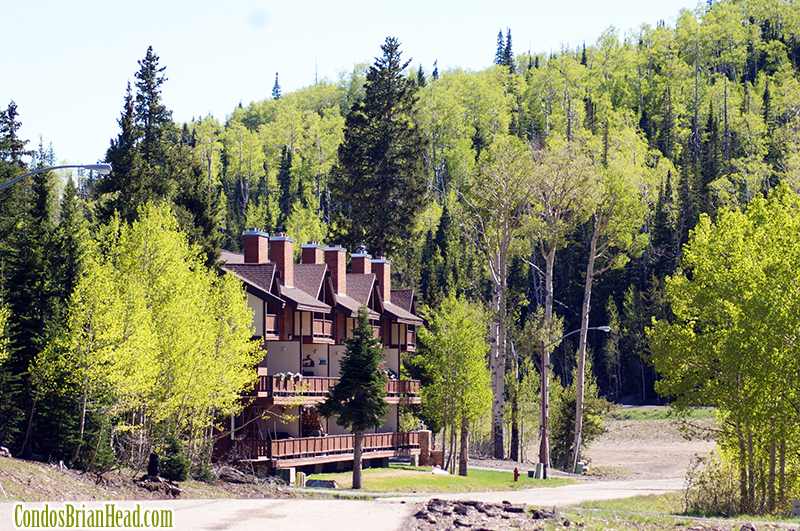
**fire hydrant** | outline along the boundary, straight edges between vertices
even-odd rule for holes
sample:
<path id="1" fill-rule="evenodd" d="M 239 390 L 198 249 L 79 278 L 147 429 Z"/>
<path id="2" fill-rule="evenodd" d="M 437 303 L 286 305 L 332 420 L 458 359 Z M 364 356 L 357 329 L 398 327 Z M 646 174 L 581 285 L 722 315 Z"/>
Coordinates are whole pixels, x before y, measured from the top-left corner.
<path id="1" fill-rule="evenodd" d="M 514 476 L 514 482 L 517 482 L 520 475 L 519 471 L 517 467 L 516 466 L 513 472 Z"/>

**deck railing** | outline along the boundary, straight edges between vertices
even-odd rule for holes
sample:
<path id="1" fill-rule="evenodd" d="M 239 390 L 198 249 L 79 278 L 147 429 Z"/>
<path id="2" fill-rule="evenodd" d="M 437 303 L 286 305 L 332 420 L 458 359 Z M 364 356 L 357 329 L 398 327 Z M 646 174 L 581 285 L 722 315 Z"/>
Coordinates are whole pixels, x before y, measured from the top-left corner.
<path id="1" fill-rule="evenodd" d="M 249 459 L 265 458 L 276 459 L 291 459 L 321 457 L 339 454 L 352 454 L 354 447 L 354 434 L 319 437 L 310 437 L 267 441 L 247 440 L 237 440 L 234 444 L 234 450 L 236 454 Z M 415 448 L 419 448 L 419 434 L 415 432 L 402 432 L 398 433 L 364 433 L 361 450 L 365 453 L 377 451 L 396 451 Z"/>
<path id="2" fill-rule="evenodd" d="M 274 314 L 265 314 L 265 335 L 278 335 L 278 316 Z"/>
<path id="3" fill-rule="evenodd" d="M 267 397 L 280 398 L 299 396 L 314 398 L 324 397 L 328 389 L 337 382 L 339 378 L 325 377 L 305 377 L 301 378 L 291 377 L 283 378 L 279 376 L 259 374 L 259 379 L 255 389 L 256 393 L 266 393 Z M 386 385 L 387 397 L 391 398 L 404 397 L 412 397 L 418 395 L 420 391 L 420 380 L 389 380 Z"/>
<path id="4" fill-rule="evenodd" d="M 314 319 L 312 324 L 313 332 L 313 336 L 316 338 L 331 338 L 333 334 L 333 321 L 329 320 L 319 319 Z"/>

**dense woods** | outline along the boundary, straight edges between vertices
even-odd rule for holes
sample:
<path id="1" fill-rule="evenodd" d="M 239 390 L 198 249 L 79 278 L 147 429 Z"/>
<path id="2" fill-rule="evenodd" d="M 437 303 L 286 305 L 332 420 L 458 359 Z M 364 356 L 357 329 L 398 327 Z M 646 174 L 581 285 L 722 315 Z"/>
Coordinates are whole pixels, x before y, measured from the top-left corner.
<path id="1" fill-rule="evenodd" d="M 695 250 L 710 223 L 726 221 L 781 185 L 788 196 L 800 189 L 800 8 L 791 0 L 723 0 L 678 14 L 676 25 L 643 26 L 624 36 L 610 27 L 592 44 L 545 53 L 513 53 L 511 27 L 498 33 L 493 65 L 480 71 L 415 67 L 401 57 L 402 43 L 389 37 L 374 65 L 356 65 L 350 73 L 286 94 L 276 80 L 270 97 L 234 108 L 228 117 L 203 116 L 179 127 L 159 101 L 164 69 L 151 49 L 140 63 L 135 90 L 128 88 L 119 122 L 121 131 L 105 157 L 115 165 L 111 176 L 58 184 L 55 175 L 43 174 L 0 193 L 0 234 L 2 295 L 0 361 L 0 442 L 20 451 L 67 459 L 87 442 L 84 429 L 102 433 L 111 409 L 94 390 L 92 409 L 76 390 L 64 395 L 34 378 L 31 367 L 76 332 L 71 311 L 80 286 L 98 265 L 90 256 L 107 244 L 87 235 L 138 219 L 147 200 L 168 204 L 178 225 L 212 268 L 220 248 L 241 251 L 243 229 L 284 232 L 296 240 L 367 246 L 367 252 L 391 255 L 396 287 L 414 287 L 421 304 L 435 312 L 444 301 L 469 300 L 491 310 L 492 364 L 494 432 L 486 435 L 496 456 L 519 455 L 518 444 L 534 442 L 537 434 L 521 431 L 511 418 L 528 407 L 512 398 L 539 362 L 537 346 L 571 330 L 609 324 L 612 333 L 584 332 L 561 342 L 550 355 L 557 396 L 572 404 L 586 392 L 586 416 L 605 407 L 596 397 L 616 402 L 653 403 L 678 395 L 681 389 L 656 383 L 665 366 L 651 363 L 654 337 L 647 327 L 673 319 L 677 295 L 665 293 L 665 279 L 679 272 L 689 241 Z M 4 182 L 28 167 L 49 164 L 54 155 L 42 146 L 34 153 L 16 138 L 20 111 L 12 102 L 0 116 L 0 179 Z M 566 430 L 560 453 L 567 467 L 580 451 L 574 431 Z M 44 436 L 54 423 L 76 435 L 75 442 L 65 446 Z M 399 139 L 392 160 L 369 159 L 372 148 Z M 493 36 L 487 34 L 486 59 L 491 61 Z M 766 452 L 786 452 L 762 442 Z M 34 438 L 41 447 L 26 448 Z"/>

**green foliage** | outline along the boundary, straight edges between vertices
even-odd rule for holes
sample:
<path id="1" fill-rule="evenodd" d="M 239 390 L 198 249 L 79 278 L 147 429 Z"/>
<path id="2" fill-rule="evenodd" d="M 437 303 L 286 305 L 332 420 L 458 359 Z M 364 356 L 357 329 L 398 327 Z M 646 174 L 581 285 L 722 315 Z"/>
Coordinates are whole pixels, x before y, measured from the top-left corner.
<path id="1" fill-rule="evenodd" d="M 336 417 L 337 424 L 354 432 L 381 427 L 382 418 L 388 410 L 388 404 L 384 401 L 387 377 L 384 371 L 379 371 L 379 366 L 383 360 L 384 354 L 380 346 L 380 340 L 374 337 L 369 320 L 369 311 L 363 306 L 359 312 L 357 324 L 353 331 L 353 337 L 345 340 L 346 350 L 342 358 L 339 381 L 329 390 L 326 400 L 318 408 L 320 415 L 327 417 Z"/>
<path id="2" fill-rule="evenodd" d="M 485 339 L 488 319 L 482 307 L 450 294 L 437 309 L 425 309 L 422 313 L 427 325 L 419 330 L 419 354 L 414 362 L 422 367 L 427 382 L 421 392 L 425 417 L 431 419 L 436 426 L 441 426 L 446 437 L 448 427 L 451 433 L 450 440 L 455 442 L 457 432 L 461 431 L 462 424 L 473 423 L 486 412 L 491 402 L 491 387 L 490 376 L 486 361 L 488 346 Z M 461 438 L 469 434 L 461 432 Z M 466 441 L 462 441 L 462 445 L 466 446 Z M 449 452 L 454 453 L 452 446 Z"/>
<path id="3" fill-rule="evenodd" d="M 160 459 L 160 476 L 170 481 L 178 482 L 187 481 L 191 467 L 191 461 L 185 456 L 179 440 L 176 436 L 171 435 L 167 437 L 164 457 Z"/>
<path id="4" fill-rule="evenodd" d="M 423 158 L 428 143 L 417 121 L 417 97 L 413 82 L 403 74 L 408 62 L 402 63 L 398 40 L 390 37 L 381 47 L 383 54 L 367 72 L 364 100 L 354 104 L 346 118 L 344 138 L 338 152 L 338 163 L 334 168 L 330 185 L 332 199 L 341 205 L 342 211 L 336 236 L 352 249 L 363 242 L 371 252 L 380 256 L 390 253 L 411 237 L 416 219 L 424 208 L 428 200 Z"/>
<path id="5" fill-rule="evenodd" d="M 83 437 L 86 414 L 94 410 L 114 423 L 118 453 L 139 465 L 147 456 L 139 454 L 140 436 L 157 444 L 165 431 L 175 430 L 189 443 L 190 456 L 204 455 L 205 433 L 218 415 L 233 414 L 241 408 L 240 393 L 253 384 L 252 366 L 258 361 L 260 349 L 250 340 L 251 316 L 240 284 L 230 276 L 219 276 L 205 268 L 198 249 L 190 245 L 166 206 L 149 206 L 140 211 L 140 219 L 129 226 L 115 218 L 93 241 L 86 272 L 71 298 L 66 330 L 49 344 L 36 359 L 31 371 L 43 391 L 72 399 L 78 405 L 80 425 L 73 461 L 87 448 Z"/>
<path id="6" fill-rule="evenodd" d="M 794 285 L 800 252 L 800 215 L 800 197 L 783 183 L 765 198 L 755 198 L 744 212 L 720 212 L 715 224 L 706 216 L 701 217 L 684 252 L 683 269 L 667 281 L 666 301 L 671 305 L 674 318 L 656 320 L 649 332 L 653 364 L 662 377 L 655 387 L 660 393 L 675 397 L 675 407 L 680 411 L 706 406 L 716 407 L 721 419 L 719 441 L 739 469 L 740 512 L 758 511 L 765 507 L 771 511 L 787 496 L 787 480 L 800 465 L 794 457 L 798 442 L 796 411 L 792 404 L 797 396 L 794 331 L 798 326 L 800 294 Z M 766 477 L 768 488 L 755 488 Z"/>
<path id="7" fill-rule="evenodd" d="M 161 99 L 161 87 L 167 79 L 164 73 L 165 67 L 159 66 L 159 58 L 149 46 L 144 59 L 139 61 L 140 68 L 136 75 L 136 94 L 128 85 L 123 112 L 118 121 L 121 131 L 106 153 L 106 161 L 112 165 L 111 174 L 94 182 L 92 193 L 98 202 L 97 213 L 101 222 L 108 222 L 117 212 L 126 223 L 138 219 L 139 208 L 146 204 L 165 201 L 174 206 L 176 218 L 193 243 L 201 246 L 208 264 L 213 264 L 219 254 L 218 213 L 219 208 L 216 195 L 207 182 L 214 166 L 208 151 L 203 166 L 194 155 L 190 146 L 181 143 L 180 131 L 172 119 L 171 111 L 164 106 Z"/>
<path id="8" fill-rule="evenodd" d="M 576 388 L 576 380 L 573 375 L 572 383 L 565 388 L 560 383 L 551 373 L 551 379 L 549 384 L 550 394 L 549 422 L 550 432 L 551 459 L 554 466 L 568 470 L 572 470 L 572 462 L 568 460 L 573 454 L 573 448 L 575 436 Z M 581 447 L 586 448 L 598 437 L 607 431 L 603 425 L 603 417 L 613 409 L 613 404 L 598 395 L 598 387 L 591 370 L 591 366 L 587 362 L 584 384 L 585 389 L 584 393 L 583 424 L 581 434 Z"/>

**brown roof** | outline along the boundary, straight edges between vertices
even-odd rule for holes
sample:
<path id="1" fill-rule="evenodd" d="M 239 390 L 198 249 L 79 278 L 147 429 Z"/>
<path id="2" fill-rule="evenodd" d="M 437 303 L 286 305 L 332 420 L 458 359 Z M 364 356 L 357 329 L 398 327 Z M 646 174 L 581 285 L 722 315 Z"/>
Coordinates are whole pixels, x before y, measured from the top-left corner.
<path id="1" fill-rule="evenodd" d="M 336 295 L 337 308 L 349 317 L 357 317 L 360 307 L 364 304 L 347 295 L 337 294 Z M 370 319 L 379 319 L 380 315 L 370 309 Z"/>
<path id="2" fill-rule="evenodd" d="M 347 274 L 346 280 L 347 288 L 347 295 L 362 304 L 367 304 L 376 281 L 376 274 Z"/>
<path id="3" fill-rule="evenodd" d="M 327 268 L 327 264 L 294 264 L 294 287 L 299 289 L 316 298 L 319 298 L 323 282 Z"/>
<path id="4" fill-rule="evenodd" d="M 401 290 L 391 290 L 391 301 L 394 305 L 398 306 L 407 312 L 412 313 L 413 307 L 413 303 L 414 289 L 403 289 Z"/>
<path id="5" fill-rule="evenodd" d="M 237 277 L 245 284 L 247 291 L 252 293 L 263 299 L 269 299 L 279 303 L 282 308 L 286 302 L 271 292 L 271 288 L 275 275 L 275 264 L 268 263 L 264 264 L 229 264 L 221 265 L 222 270 Z"/>
<path id="6" fill-rule="evenodd" d="M 423 320 L 391 302 L 384 302 L 384 310 L 392 319 L 402 323 L 416 325 L 423 325 Z"/>
<path id="7" fill-rule="evenodd" d="M 229 264 L 222 265 L 222 269 L 231 273 L 238 277 L 244 282 L 249 285 L 258 288 L 266 293 L 270 293 L 275 273 L 275 264 L 270 263 L 264 264 Z"/>
<path id="8" fill-rule="evenodd" d="M 331 312 L 331 306 L 324 303 L 300 289 L 296 287 L 288 287 L 281 285 L 279 287 L 280 297 L 286 300 L 288 304 L 298 310 L 305 311 L 327 313 Z"/>
<path id="9" fill-rule="evenodd" d="M 241 264 L 245 263 L 243 254 L 225 250 L 222 250 L 220 256 L 220 261 L 229 264 Z"/>

